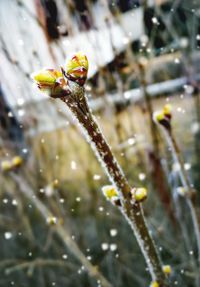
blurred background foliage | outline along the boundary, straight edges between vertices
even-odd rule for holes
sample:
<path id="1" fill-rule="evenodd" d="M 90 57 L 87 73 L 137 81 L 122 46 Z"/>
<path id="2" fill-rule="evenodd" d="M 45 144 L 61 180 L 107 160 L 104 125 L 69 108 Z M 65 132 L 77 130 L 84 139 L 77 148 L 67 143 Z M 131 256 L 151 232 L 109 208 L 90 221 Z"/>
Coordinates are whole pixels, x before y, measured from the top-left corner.
<path id="1" fill-rule="evenodd" d="M 41 95 L 31 82 L 30 76 L 32 72 L 45 66 L 58 67 L 64 63 L 67 56 L 72 52 L 83 50 L 89 58 L 90 68 L 86 89 L 90 105 L 106 137 L 130 182 L 134 186 L 146 186 L 150 194 L 143 206 L 150 230 L 157 244 L 163 261 L 172 266 L 171 286 L 194 287 L 199 271 L 195 269 L 196 250 L 193 232 L 187 210 L 181 198 L 176 199 L 176 190 L 180 185 L 176 165 L 173 161 L 168 147 L 152 122 L 152 113 L 168 102 L 173 106 L 173 128 L 185 161 L 185 167 L 196 190 L 200 190 L 199 180 L 200 160 L 200 101 L 199 97 L 200 61 L 200 1 L 126 0 L 1 0 L 0 5 L 0 159 L 1 163 L 0 188 L 0 286 L 31 286 L 78 286 L 101 286 L 85 268 L 84 260 L 88 261 L 116 287 L 149 286 L 150 278 L 138 246 L 129 227 L 117 209 L 102 197 L 101 187 L 109 182 L 89 146 L 80 134 L 76 125 L 62 104 Z M 11 168 L 5 168 L 5 162 L 12 163 L 16 156 L 23 159 Z M 179 223 L 178 218 L 186 223 L 186 231 Z M 145 70 L 141 69 L 140 62 L 146 60 Z M 196 203 L 199 210 L 199 196 L 197 192 Z"/>

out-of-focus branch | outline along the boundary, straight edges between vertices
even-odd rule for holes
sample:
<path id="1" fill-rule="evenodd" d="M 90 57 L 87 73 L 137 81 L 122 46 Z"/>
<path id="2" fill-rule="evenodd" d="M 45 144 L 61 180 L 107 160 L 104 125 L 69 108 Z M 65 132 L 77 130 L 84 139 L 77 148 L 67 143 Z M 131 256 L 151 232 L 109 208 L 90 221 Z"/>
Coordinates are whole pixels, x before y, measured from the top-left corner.
<path id="1" fill-rule="evenodd" d="M 9 267 L 8 266 L 5 270 L 6 275 L 9 275 L 14 272 L 18 272 L 24 269 L 28 269 L 28 272 L 30 276 L 29 270 L 32 274 L 33 272 L 33 270 L 38 267 L 51 266 L 53 267 L 58 266 L 65 268 L 73 269 L 77 267 L 75 265 L 68 262 L 65 262 L 61 260 L 49 259 L 37 258 L 37 259 L 30 261 L 20 262 L 16 262 L 13 266 Z"/>
<path id="2" fill-rule="evenodd" d="M 106 287 L 110 287 L 112 286 L 103 275 L 99 271 L 97 266 L 94 266 L 90 263 L 74 241 L 69 233 L 63 226 L 59 224 L 55 224 L 54 226 L 54 230 L 57 235 L 58 235 L 65 245 L 83 265 L 88 271 L 89 275 L 95 278 L 101 282 L 102 286 Z M 18 186 L 20 191 L 26 198 L 32 202 L 41 215 L 45 220 L 45 221 L 49 218 L 53 218 L 53 214 L 51 212 L 38 198 L 35 194 L 31 187 L 29 185 L 25 180 L 25 179 L 20 176 L 13 173 L 10 173 L 11 178 L 15 181 Z"/>

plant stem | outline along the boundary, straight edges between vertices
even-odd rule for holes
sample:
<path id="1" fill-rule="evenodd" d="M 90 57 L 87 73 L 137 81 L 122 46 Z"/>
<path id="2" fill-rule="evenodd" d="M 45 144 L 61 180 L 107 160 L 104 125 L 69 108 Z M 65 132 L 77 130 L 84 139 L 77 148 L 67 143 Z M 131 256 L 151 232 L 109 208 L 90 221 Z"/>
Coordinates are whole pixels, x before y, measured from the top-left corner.
<path id="1" fill-rule="evenodd" d="M 65 268 L 72 269 L 77 267 L 75 265 L 68 262 L 67 263 L 62 261 L 62 260 L 49 259 L 37 258 L 37 259 L 29 261 L 24 261 L 14 262 L 16 263 L 6 268 L 5 267 L 5 271 L 6 275 L 10 275 L 11 273 L 20 271 L 24 269 L 26 269 L 29 271 L 27 272 L 29 276 L 32 275 L 33 272 L 35 268 L 37 268 L 47 266 L 52 266 L 50 267 L 59 266 Z"/>
<path id="2" fill-rule="evenodd" d="M 152 143 L 152 148 L 153 149 L 148 152 L 148 156 L 153 168 L 152 169 L 151 176 L 156 188 L 157 193 L 161 200 L 161 201 L 167 212 L 167 214 L 172 223 L 175 224 L 174 215 L 171 205 L 171 201 L 169 189 L 169 186 L 167 185 L 166 176 L 164 172 L 163 167 L 161 162 L 160 151 L 158 136 L 156 128 L 155 129 L 156 125 L 154 122 L 152 118 L 153 114 L 153 110 L 152 101 L 147 89 L 146 71 L 147 67 L 141 63 L 139 61 L 139 79 L 141 84 L 141 88 L 143 92 L 144 100 L 146 107 L 149 120 L 150 132 Z M 146 5 L 145 2 L 144 5 Z"/>
<path id="3" fill-rule="evenodd" d="M 166 279 L 162 269 L 162 265 L 154 243 L 148 230 L 144 217 L 142 206 L 138 203 L 132 204 L 130 198 L 131 187 L 128 182 L 125 176 L 105 139 L 88 107 L 87 101 L 84 93 L 84 89 L 76 84 L 71 82 L 70 87 L 72 91 L 71 95 L 62 97 L 63 102 L 66 104 L 81 126 L 82 126 L 84 133 L 88 140 L 97 157 L 101 163 L 110 180 L 116 187 L 118 191 L 121 204 L 120 209 L 133 230 L 135 234 L 136 238 L 145 258 L 147 264 L 153 281 L 157 281 L 159 283 L 159 287 L 167 287 Z"/>
<path id="4" fill-rule="evenodd" d="M 198 261 L 200 264 L 200 231 L 197 213 L 194 205 L 191 199 L 191 187 L 189 178 L 187 173 L 185 170 L 184 166 L 184 162 L 179 149 L 176 139 L 174 135 L 171 131 L 164 130 L 168 144 L 171 150 L 174 161 L 178 163 L 179 167 L 178 171 L 181 182 L 186 192 L 186 197 L 185 197 L 187 205 L 188 205 L 192 219 L 193 224 L 196 238 L 198 253 Z"/>

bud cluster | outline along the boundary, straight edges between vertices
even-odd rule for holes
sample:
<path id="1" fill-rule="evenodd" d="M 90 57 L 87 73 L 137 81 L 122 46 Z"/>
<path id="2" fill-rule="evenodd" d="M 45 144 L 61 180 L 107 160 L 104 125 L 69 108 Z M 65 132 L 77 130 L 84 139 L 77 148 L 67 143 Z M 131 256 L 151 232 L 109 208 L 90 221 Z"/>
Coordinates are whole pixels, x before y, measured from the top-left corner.
<path id="1" fill-rule="evenodd" d="M 69 86 L 69 81 L 75 82 L 80 86 L 84 85 L 87 78 L 88 66 L 88 61 L 86 55 L 81 52 L 79 52 L 68 60 L 66 64 L 66 68 L 61 68 L 61 71 L 53 69 L 46 68 L 32 74 L 32 78 L 36 83 L 41 91 L 48 93 L 51 97 L 55 98 L 59 98 L 71 94 L 71 90 Z"/>
<path id="2" fill-rule="evenodd" d="M 20 156 L 16 156 L 14 157 L 10 160 L 3 160 L 1 163 L 1 169 L 3 172 L 7 172 L 19 167 L 23 164 L 23 158 Z"/>

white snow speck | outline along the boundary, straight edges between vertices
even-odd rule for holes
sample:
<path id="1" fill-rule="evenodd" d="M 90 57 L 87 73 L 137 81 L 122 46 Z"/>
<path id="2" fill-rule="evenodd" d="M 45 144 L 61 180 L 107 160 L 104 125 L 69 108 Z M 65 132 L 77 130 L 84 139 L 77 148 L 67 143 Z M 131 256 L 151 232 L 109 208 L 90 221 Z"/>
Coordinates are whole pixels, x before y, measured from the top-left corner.
<path id="1" fill-rule="evenodd" d="M 101 246 L 102 250 L 104 250 L 105 251 L 109 249 L 109 244 L 107 243 L 102 243 Z"/>
<path id="2" fill-rule="evenodd" d="M 4 235 L 5 239 L 7 240 L 11 239 L 13 235 L 12 234 L 11 232 L 5 232 Z"/>
<path id="3" fill-rule="evenodd" d="M 117 244 L 112 243 L 111 245 L 110 243 L 110 250 L 112 251 L 116 251 L 117 249 Z"/>
<path id="4" fill-rule="evenodd" d="M 113 237 L 115 237 L 117 234 L 119 232 L 115 229 L 111 229 L 110 231 L 110 235 Z"/>

